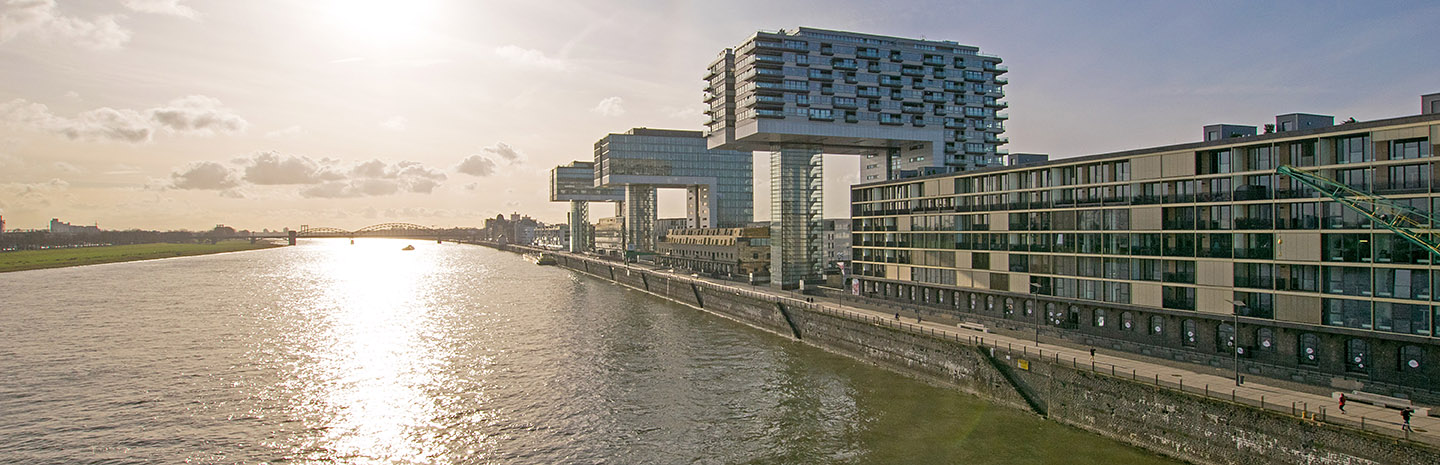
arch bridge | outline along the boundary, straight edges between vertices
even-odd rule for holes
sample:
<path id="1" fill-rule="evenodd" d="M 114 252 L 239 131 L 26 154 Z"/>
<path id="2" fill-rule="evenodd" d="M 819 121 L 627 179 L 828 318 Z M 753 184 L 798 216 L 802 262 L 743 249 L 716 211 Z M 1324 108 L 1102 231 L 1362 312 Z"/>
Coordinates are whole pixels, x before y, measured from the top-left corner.
<path id="1" fill-rule="evenodd" d="M 298 231 L 297 237 L 306 238 L 323 238 L 344 237 L 348 238 L 361 237 L 429 238 L 440 238 L 446 230 L 439 230 L 431 227 L 410 223 L 395 223 L 391 222 L 373 225 L 351 231 L 339 228 L 318 226 L 320 227 L 304 226 Z"/>

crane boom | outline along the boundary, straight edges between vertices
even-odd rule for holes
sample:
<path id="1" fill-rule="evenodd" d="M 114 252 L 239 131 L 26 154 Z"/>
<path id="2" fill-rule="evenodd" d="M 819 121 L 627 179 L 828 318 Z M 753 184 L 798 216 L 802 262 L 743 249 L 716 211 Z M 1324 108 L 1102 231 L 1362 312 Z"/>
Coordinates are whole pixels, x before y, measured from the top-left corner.
<path id="1" fill-rule="evenodd" d="M 1340 182 L 1286 165 L 1282 165 L 1277 169 L 1277 173 L 1291 178 L 1318 191 L 1338 203 L 1362 215 L 1411 242 L 1427 250 L 1432 254 L 1440 255 L 1440 241 L 1436 240 L 1432 227 L 1440 224 L 1440 220 L 1426 212 L 1404 204 L 1400 204 L 1382 196 L 1353 188 Z"/>

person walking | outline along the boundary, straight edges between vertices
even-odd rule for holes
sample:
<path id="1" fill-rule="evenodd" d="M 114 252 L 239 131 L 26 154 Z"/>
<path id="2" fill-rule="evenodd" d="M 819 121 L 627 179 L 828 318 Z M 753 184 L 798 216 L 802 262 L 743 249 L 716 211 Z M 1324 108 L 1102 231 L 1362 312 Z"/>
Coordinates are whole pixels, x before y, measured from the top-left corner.
<path id="1" fill-rule="evenodd" d="M 1345 407 L 1347 399 L 1345 395 L 1341 393 L 1338 399 L 1338 404 L 1339 410 L 1343 413 L 1345 413 Z"/>
<path id="2" fill-rule="evenodd" d="M 1402 430 L 1408 432 L 1413 432 L 1413 430 L 1410 423 L 1413 409 L 1408 407 L 1401 410 L 1401 414 L 1403 421 Z"/>
<path id="3" fill-rule="evenodd" d="M 1094 348 L 1090 348 L 1089 352 L 1090 354 L 1090 358 L 1092 362 L 1095 361 L 1096 349 Z"/>

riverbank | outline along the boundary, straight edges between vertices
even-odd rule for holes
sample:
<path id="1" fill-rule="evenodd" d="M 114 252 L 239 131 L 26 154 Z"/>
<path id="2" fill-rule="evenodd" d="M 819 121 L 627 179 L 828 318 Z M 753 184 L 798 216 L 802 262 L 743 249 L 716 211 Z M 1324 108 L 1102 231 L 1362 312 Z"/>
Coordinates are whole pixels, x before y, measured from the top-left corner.
<path id="1" fill-rule="evenodd" d="M 989 333 L 981 323 L 962 327 L 930 321 L 901 322 L 892 312 L 849 301 L 847 306 L 823 297 L 794 298 L 770 291 L 563 253 L 557 255 L 560 266 L 652 294 L 918 378 L 937 381 L 1003 405 L 1029 410 L 1053 420 L 1182 460 L 1207 464 L 1270 463 L 1440 463 L 1436 425 L 1429 417 L 1418 420 L 1415 434 L 1401 432 L 1393 410 L 1355 404 L 1349 414 L 1328 415 L 1323 408 L 1331 402 L 1327 397 L 1281 389 L 1253 382 L 1238 387 L 1222 377 L 1103 354 L 1097 357 L 1082 350 Z"/>
<path id="2" fill-rule="evenodd" d="M 19 251 L 0 253 L 0 273 L 41 269 L 157 259 L 231 252 L 269 248 L 281 246 L 276 244 L 265 242 L 252 243 L 248 241 L 238 240 L 220 242 L 213 244 L 183 244 L 161 243 Z"/>

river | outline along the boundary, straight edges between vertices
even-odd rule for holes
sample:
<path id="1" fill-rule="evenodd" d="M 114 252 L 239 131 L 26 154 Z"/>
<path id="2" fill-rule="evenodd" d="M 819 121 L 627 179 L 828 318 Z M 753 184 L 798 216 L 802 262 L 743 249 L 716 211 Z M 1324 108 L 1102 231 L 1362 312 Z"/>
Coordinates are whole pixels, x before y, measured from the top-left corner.
<path id="1" fill-rule="evenodd" d="M 574 272 L 531 264 L 514 255 L 476 246 L 379 239 L 302 241 L 299 246 L 237 253 L 0 274 L 0 463 L 503 463 L 507 464 L 954 463 L 1009 464 L 1056 463 L 1173 463 L 1153 454 L 945 388 L 941 388 Z"/>

